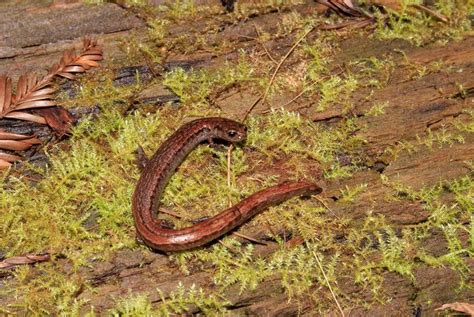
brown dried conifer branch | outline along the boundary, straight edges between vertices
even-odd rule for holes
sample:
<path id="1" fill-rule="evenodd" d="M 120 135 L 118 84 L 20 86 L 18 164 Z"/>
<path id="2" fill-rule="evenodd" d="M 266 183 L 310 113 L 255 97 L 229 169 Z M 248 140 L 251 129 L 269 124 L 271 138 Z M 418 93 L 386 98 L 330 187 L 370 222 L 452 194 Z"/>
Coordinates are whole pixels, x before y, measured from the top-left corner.
<path id="1" fill-rule="evenodd" d="M 374 18 L 361 10 L 355 5 L 352 2 L 352 0 L 316 0 L 316 1 L 331 9 L 339 15 L 343 17 L 359 17 Z"/>
<path id="2" fill-rule="evenodd" d="M 16 94 L 13 93 L 12 79 L 4 75 L 0 76 L 0 118 L 6 118 L 30 121 L 40 124 L 47 124 L 56 131 L 58 131 L 62 134 L 69 129 L 70 122 L 60 124 L 56 124 L 48 118 L 49 114 L 42 110 L 42 115 L 26 112 L 26 110 L 42 109 L 58 105 L 53 99 L 56 89 L 52 85 L 53 78 L 58 76 L 73 80 L 77 73 L 82 73 L 93 67 L 99 67 L 98 61 L 102 60 L 102 49 L 98 46 L 96 41 L 86 37 L 83 42 L 83 48 L 80 54 L 76 55 L 73 49 L 65 51 L 59 63 L 54 65 L 44 77 L 40 78 L 35 74 L 27 74 L 20 76 L 16 88 Z M 0 149 L 15 151 L 20 151 L 28 149 L 34 144 L 39 144 L 41 141 L 33 136 L 28 136 L 16 134 L 4 131 L 0 129 Z M 19 156 L 6 153 L 0 151 L 0 169 L 10 167 L 11 163 L 20 159 Z"/>
<path id="3" fill-rule="evenodd" d="M 325 30 L 331 30 L 343 28 L 350 26 L 353 28 L 360 28 L 372 24 L 376 21 L 374 17 L 360 9 L 357 5 L 353 4 L 352 0 L 314 0 L 317 2 L 327 7 L 333 11 L 337 14 L 342 17 L 355 18 L 363 18 L 362 20 L 354 21 L 345 21 L 341 23 L 336 24 L 324 25 L 319 28 Z"/>
<path id="4" fill-rule="evenodd" d="M 71 79 L 75 79 L 75 74 L 84 72 L 93 67 L 99 67 L 98 61 L 102 60 L 102 49 L 97 46 L 97 42 L 86 37 L 83 42 L 83 51 L 78 55 L 75 54 L 73 49 L 65 51 L 59 63 L 54 65 L 46 75 L 40 80 L 36 74 L 27 74 L 20 76 L 16 89 L 16 96 L 13 92 L 11 79 L 6 76 L 0 76 L 0 118 L 10 118 L 30 121 L 42 124 L 46 124 L 46 120 L 41 116 L 35 115 L 24 111 L 24 110 L 41 108 L 55 106 L 56 102 L 52 99 L 56 90 L 52 85 L 52 81 L 55 76 L 59 76 Z"/>

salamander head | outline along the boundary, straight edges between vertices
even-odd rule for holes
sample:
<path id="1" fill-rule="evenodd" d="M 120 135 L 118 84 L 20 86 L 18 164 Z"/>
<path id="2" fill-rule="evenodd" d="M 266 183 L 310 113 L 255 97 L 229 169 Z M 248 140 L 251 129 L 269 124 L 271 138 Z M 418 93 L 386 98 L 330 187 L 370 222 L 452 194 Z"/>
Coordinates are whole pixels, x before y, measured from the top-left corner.
<path id="1" fill-rule="evenodd" d="M 216 118 L 213 125 L 212 129 L 215 137 L 233 143 L 241 142 L 246 138 L 247 132 L 247 127 L 240 123 L 229 119 L 221 118 Z"/>

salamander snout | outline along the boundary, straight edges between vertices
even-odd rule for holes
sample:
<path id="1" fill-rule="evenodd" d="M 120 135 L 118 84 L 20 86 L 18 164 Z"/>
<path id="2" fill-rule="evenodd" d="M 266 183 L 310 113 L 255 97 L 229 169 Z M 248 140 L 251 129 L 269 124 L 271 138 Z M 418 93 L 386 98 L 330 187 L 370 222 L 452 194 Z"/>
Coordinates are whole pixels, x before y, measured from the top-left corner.
<path id="1" fill-rule="evenodd" d="M 215 132 L 217 137 L 229 142 L 234 143 L 241 142 L 246 138 L 247 134 L 247 127 L 240 123 L 232 120 L 221 118 L 218 125 L 216 127 Z"/>
<path id="2" fill-rule="evenodd" d="M 226 135 L 225 139 L 230 142 L 239 142 L 245 139 L 246 137 L 247 132 L 247 128 L 244 126 L 236 128 L 235 127 L 226 129 Z"/>

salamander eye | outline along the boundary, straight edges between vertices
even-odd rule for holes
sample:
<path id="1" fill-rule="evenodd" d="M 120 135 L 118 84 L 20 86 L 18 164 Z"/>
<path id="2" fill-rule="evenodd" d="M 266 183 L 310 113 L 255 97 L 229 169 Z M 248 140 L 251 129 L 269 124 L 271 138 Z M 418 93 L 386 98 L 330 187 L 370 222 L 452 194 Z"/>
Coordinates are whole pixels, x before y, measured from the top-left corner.
<path id="1" fill-rule="evenodd" d="M 235 138 L 237 135 L 237 131 L 233 130 L 229 130 L 227 133 L 230 138 Z"/>

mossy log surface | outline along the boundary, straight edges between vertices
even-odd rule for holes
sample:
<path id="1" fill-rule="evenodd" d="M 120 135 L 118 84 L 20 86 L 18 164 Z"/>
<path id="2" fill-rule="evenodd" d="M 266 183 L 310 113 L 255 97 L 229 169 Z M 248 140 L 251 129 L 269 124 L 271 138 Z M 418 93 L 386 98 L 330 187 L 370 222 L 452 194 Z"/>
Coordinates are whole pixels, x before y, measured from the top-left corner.
<path id="1" fill-rule="evenodd" d="M 372 58 L 391 59 L 395 65 L 381 88 L 359 87 L 351 93 L 347 101 L 353 105 L 349 112 L 345 106 L 336 104 L 317 111 L 315 98 L 303 96 L 288 104 L 298 93 L 277 94 L 271 101 L 272 105 L 285 105 L 286 110 L 299 112 L 303 117 L 321 125 L 332 126 L 348 117 L 355 118 L 364 129 L 355 133 L 365 140 L 359 151 L 363 159 L 351 177 L 319 180 L 324 189 L 321 197 L 331 211 L 326 217 L 347 217 L 352 225 L 363 223 L 369 209 L 372 214 L 381 215 L 399 235 L 404 229 L 427 221 L 430 216 L 422 199 L 386 199 L 394 192 L 383 179 L 416 190 L 472 175 L 472 168 L 466 162 L 474 160 L 474 134 L 464 133 L 462 142 L 448 142 L 429 146 L 430 136 L 453 132 L 456 125 L 473 119 L 465 110 L 474 110 L 474 36 L 465 36 L 460 40 L 417 47 L 404 40 L 381 40 L 367 37 L 365 31 L 341 31 L 341 35 L 334 38 L 339 48 L 328 67 L 335 73 L 347 67 L 355 59 Z M 149 64 L 130 65 L 121 47 L 123 38 L 132 34 L 138 39 L 144 36 L 146 24 L 137 13 L 111 3 L 95 7 L 74 1 L 28 1 L 27 5 L 14 1 L 6 1 L 0 5 L 0 74 L 6 73 L 16 80 L 20 74 L 32 71 L 42 72 L 60 57 L 63 50 L 79 46 L 81 36 L 92 34 L 103 44 L 106 66 L 113 70 L 117 85 L 134 84 L 138 72 L 144 83 L 152 80 L 154 73 Z M 85 302 L 80 313 L 86 313 L 92 305 L 95 312 L 101 314 L 113 307 L 116 299 L 133 294 L 148 293 L 151 305 L 157 305 L 181 283 L 185 289 L 195 285 L 206 291 L 215 292 L 212 267 L 194 267 L 185 275 L 167 255 L 154 253 L 144 248 L 121 249 L 104 261 L 90 261 L 88 265 L 76 269 L 61 255 L 53 260 L 61 274 L 81 279 L 87 286 L 77 291 L 76 298 Z M 336 275 L 339 292 L 370 302 L 370 307 L 352 305 L 343 309 L 352 316 L 409 316 L 417 312 L 427 316 L 435 314 L 435 309 L 446 303 L 457 302 L 474 302 L 474 291 L 468 287 L 459 289 L 460 277 L 452 268 L 418 263 L 413 267 L 412 278 L 388 271 L 383 272 L 382 289 L 388 301 L 372 301 L 370 291 L 355 284 L 352 278 Z M 205 33 L 207 45 L 216 46 L 224 42 L 231 43 L 218 54 L 201 49 L 191 53 L 169 50 L 164 63 L 155 67 L 212 70 L 239 59 L 241 52 L 265 55 L 266 51 L 278 61 L 295 43 L 295 37 L 269 38 L 263 50 L 258 33 L 271 34 L 278 31 L 278 20 L 294 11 L 305 17 L 325 10 L 310 0 L 289 9 L 268 11 L 230 25 L 222 23 L 220 31 Z M 279 275 L 262 280 L 255 289 L 241 292 L 238 284 L 228 287 L 223 295 L 228 302 L 225 308 L 235 315 L 275 316 L 314 315 L 314 298 L 290 300 L 282 287 Z M 258 96 L 254 91 L 229 86 L 225 91 L 217 92 L 212 101 L 226 117 L 243 118 L 249 106 Z M 170 89 L 156 81 L 135 95 L 129 106 L 136 110 L 143 106 L 159 107 L 165 103 L 179 104 L 179 98 Z M 255 244 L 252 257 L 266 258 L 278 248 L 278 243 L 269 240 L 267 227 L 245 226 L 243 233 L 254 238 L 267 241 L 267 245 Z M 43 141 L 49 140 L 52 132 L 42 126 L 0 118 L 0 126 L 12 132 L 38 135 Z M 191 37 L 209 21 L 221 16 L 205 15 L 184 25 L 170 26 L 168 35 L 174 38 L 184 34 Z M 435 230 L 423 245 L 430 254 L 444 254 L 449 247 L 442 233 Z M 356 187 L 365 183 L 363 192 L 353 202 L 344 201 L 341 189 Z M 417 67 L 429 69 L 433 63 L 442 62 L 442 66 L 422 76 L 403 66 L 406 60 Z M 378 116 L 366 115 L 375 103 L 389 103 Z M 0 276 L 0 287 L 16 285 L 11 274 Z M 13 307 L 16 298 L 0 296 L 0 307 Z M 47 160 L 34 149 L 23 155 L 34 160 Z M 271 168 L 285 175 L 285 163 L 276 160 Z M 270 103 L 258 104 L 253 113 L 267 113 Z M 63 92 L 74 94 L 74 86 L 60 81 Z M 459 239 L 464 246 L 469 245 L 469 232 L 462 232 Z M 469 270 L 474 270 L 474 260 L 466 254 L 464 261 Z M 281 67 L 286 70 L 297 64 L 297 59 L 290 59 Z M 349 242 L 343 231 L 335 243 L 343 245 Z M 187 314 L 199 314 L 201 309 L 190 305 Z M 85 114 L 79 109 L 71 109 L 78 120 Z M 352 157 L 341 154 L 340 160 L 351 163 Z M 316 35 L 309 33 L 307 42 L 316 41 Z M 449 193 L 441 196 L 443 201 L 451 202 Z M 336 305 L 327 314 L 339 314 Z M 328 295 L 320 301 L 332 302 L 332 298 Z M 350 258 L 351 254 L 343 254 L 341 259 Z M 406 150 L 409 144 L 415 150 Z M 243 244 L 251 243 L 241 238 Z M 325 286 L 313 285 L 317 289 Z"/>

